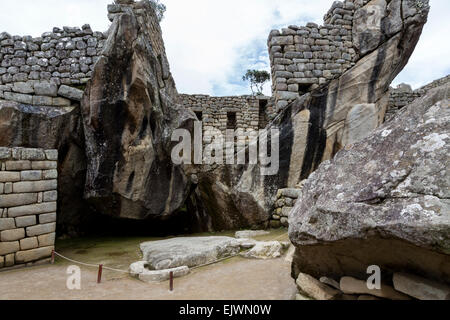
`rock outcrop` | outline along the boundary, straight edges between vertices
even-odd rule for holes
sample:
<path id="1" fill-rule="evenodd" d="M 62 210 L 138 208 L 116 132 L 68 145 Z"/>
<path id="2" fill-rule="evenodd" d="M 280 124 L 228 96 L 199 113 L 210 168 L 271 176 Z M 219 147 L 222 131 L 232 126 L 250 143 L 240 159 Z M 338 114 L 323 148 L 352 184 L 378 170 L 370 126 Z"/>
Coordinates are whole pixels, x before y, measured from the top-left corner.
<path id="1" fill-rule="evenodd" d="M 86 138 L 87 172 L 85 195 L 96 207 L 100 212 L 116 217 L 132 219 L 167 218 L 183 206 L 191 190 L 191 183 L 181 167 L 173 164 L 170 157 L 172 145 L 171 136 L 174 129 L 183 128 L 192 130 L 195 114 L 177 104 L 178 95 L 170 72 L 162 38 L 161 30 L 154 11 L 148 1 L 134 2 L 127 4 L 115 4 L 108 7 L 113 22 L 108 32 L 108 38 L 88 84 L 82 103 L 82 112 Z"/>
<path id="2" fill-rule="evenodd" d="M 228 167 L 220 166 L 214 170 L 199 175 L 199 188 L 205 211 L 221 222 L 218 226 L 225 228 L 247 227 L 252 224 L 260 226 L 266 224 L 272 213 L 277 191 L 283 188 L 294 188 L 311 174 L 324 161 L 331 159 L 340 150 L 361 140 L 383 123 L 389 98 L 389 85 L 407 63 L 419 39 L 429 11 L 428 1 L 409 1 L 393 0 L 389 2 L 382 0 L 358 1 L 352 25 L 352 45 L 358 51 L 352 66 L 334 79 L 305 94 L 286 106 L 268 127 L 280 129 L 279 160 L 280 168 L 275 176 L 262 176 L 258 165 Z M 297 48 L 290 43 L 285 43 L 284 51 L 291 47 L 293 52 L 284 53 L 284 58 L 278 58 L 280 53 L 273 54 L 273 58 L 287 64 L 288 57 L 305 55 L 304 46 Z M 286 33 L 297 32 L 297 36 L 304 37 L 304 30 L 282 30 Z M 292 36 L 287 34 L 276 39 L 289 41 Z M 309 23 L 309 29 L 312 33 L 318 26 Z"/>
<path id="3" fill-rule="evenodd" d="M 447 84 L 430 92 L 399 112 L 394 119 L 388 122 L 363 141 L 340 151 L 333 160 L 324 162 L 306 181 L 302 194 L 291 213 L 289 235 L 296 249 L 293 265 L 293 277 L 301 273 L 307 273 L 318 278 L 325 275 L 336 278 L 350 276 L 361 279 L 367 278 L 366 269 L 372 265 L 380 266 L 385 276 L 397 272 L 407 272 L 442 282 L 450 282 L 450 191 L 448 161 L 450 133 L 450 86 Z"/>

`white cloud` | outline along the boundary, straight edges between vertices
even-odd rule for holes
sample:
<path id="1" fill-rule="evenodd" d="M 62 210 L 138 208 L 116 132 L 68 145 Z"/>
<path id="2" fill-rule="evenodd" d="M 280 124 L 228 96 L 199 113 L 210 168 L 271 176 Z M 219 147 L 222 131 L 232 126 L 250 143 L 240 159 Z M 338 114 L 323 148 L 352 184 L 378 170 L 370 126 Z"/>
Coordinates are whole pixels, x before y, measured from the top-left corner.
<path id="1" fill-rule="evenodd" d="M 172 71 L 179 91 L 185 93 L 200 93 L 218 95 L 244 94 L 249 92 L 248 87 L 240 81 L 247 68 L 268 68 L 268 60 L 266 42 L 270 30 L 287 26 L 291 24 L 303 25 L 310 21 L 322 23 L 323 16 L 334 0 L 190 0 L 162 0 L 167 6 L 166 17 L 163 21 L 162 25 L 166 47 Z M 1 0 L 0 5 L 0 31 L 4 30 L 14 34 L 39 36 L 42 32 L 51 31 L 53 26 L 80 26 L 89 22 L 93 30 L 105 31 L 110 23 L 107 17 L 106 6 L 113 0 L 32 0 L 10 1 Z M 432 11 L 419 44 L 408 65 L 393 83 L 407 82 L 416 87 L 427 83 L 450 72 L 450 42 L 446 41 L 450 23 L 448 16 L 450 5 L 449 0 L 431 0 Z M 270 94 L 270 85 L 266 85 L 265 93 Z"/>
<path id="2" fill-rule="evenodd" d="M 403 82 L 410 84 L 416 89 L 437 79 L 450 74 L 450 40 L 449 42 L 450 22 L 449 16 L 450 12 L 450 1 L 446 0 L 430 0 L 431 10 L 426 24 L 418 44 L 407 65 L 394 81 L 392 85 L 397 85 Z"/>

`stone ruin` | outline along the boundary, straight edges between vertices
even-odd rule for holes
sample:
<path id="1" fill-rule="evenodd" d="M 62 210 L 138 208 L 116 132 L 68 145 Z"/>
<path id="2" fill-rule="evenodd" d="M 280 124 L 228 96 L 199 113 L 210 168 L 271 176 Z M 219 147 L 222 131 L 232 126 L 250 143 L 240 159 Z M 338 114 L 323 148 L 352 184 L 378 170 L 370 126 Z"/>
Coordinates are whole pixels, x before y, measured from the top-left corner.
<path id="1" fill-rule="evenodd" d="M 0 268 L 25 265 L 29 266 L 48 262 L 54 248 L 57 213 L 57 180 L 58 176 L 57 167 L 58 150 L 29 149 L 25 148 L 9 148 L 1 147 L 0 153 Z"/>
<path id="2" fill-rule="evenodd" d="M 149 233 L 159 231 L 168 233 L 265 227 L 269 225 L 290 224 L 290 237 L 296 248 L 293 265 L 293 275 L 303 286 L 306 272 L 318 278 L 318 272 L 331 277 L 361 276 L 362 266 L 326 258 L 327 251 L 320 241 L 328 242 L 338 258 L 341 246 L 349 247 L 347 230 L 355 230 L 356 242 L 369 249 L 381 243 L 388 248 L 391 243 L 404 250 L 399 260 L 391 256 L 377 256 L 378 262 L 385 267 L 395 260 L 394 271 L 401 270 L 448 281 L 448 274 L 435 269 L 440 260 L 448 263 L 448 238 L 441 239 L 437 249 L 423 231 L 420 241 L 413 240 L 410 235 L 386 227 L 382 241 L 374 231 L 370 236 L 363 233 L 367 215 L 360 214 L 351 229 L 342 228 L 341 209 L 334 207 L 346 189 L 335 195 L 333 190 L 328 190 L 332 204 L 320 202 L 320 191 L 313 187 L 333 188 L 338 181 L 327 181 L 326 169 L 333 176 L 332 160 L 338 163 L 342 158 L 359 163 L 351 156 L 360 152 L 360 146 L 373 140 L 372 131 L 390 151 L 389 130 L 398 130 L 410 111 L 401 110 L 393 120 L 392 129 L 375 130 L 385 121 L 386 113 L 417 97 L 416 103 L 431 108 L 426 117 L 435 114 L 447 97 L 446 90 L 425 88 L 416 94 L 404 89 L 390 90 L 389 85 L 405 66 L 419 39 L 429 11 L 428 0 L 356 0 L 336 1 L 325 16 L 323 26 L 310 23 L 271 31 L 268 42 L 272 74 L 272 97 L 215 97 L 179 94 L 171 73 L 157 16 L 149 2 L 120 1 L 108 6 L 108 16 L 113 23 L 107 33 L 92 32 L 89 27 L 55 29 L 39 38 L 11 36 L 2 32 L 0 46 L 0 146 L 14 150 L 18 147 L 58 151 L 58 208 L 57 233 L 75 236 L 93 230 L 114 228 L 110 221 L 117 221 L 121 229 L 142 226 Z M 214 129 L 221 131 L 238 127 L 251 129 L 280 128 L 280 172 L 272 177 L 259 175 L 261 164 L 225 166 L 178 165 L 171 162 L 171 132 L 180 128 L 193 132 L 195 122 L 202 119 L 205 137 Z M 16 264 L 36 261 L 20 253 L 37 243 L 24 237 L 37 238 L 40 259 L 47 256 L 52 243 L 44 241 L 42 247 L 37 233 L 29 232 L 34 226 L 22 226 L 16 217 L 5 217 L 1 227 L 8 223 L 5 241 L 0 242 L 0 263 L 10 265 L 13 252 Z M 388 198 L 380 188 L 388 188 L 372 177 L 376 190 L 362 188 L 354 206 L 384 204 Z M 29 211 L 40 229 L 56 216 L 36 211 Z M 424 267 L 407 265 L 414 252 L 419 252 L 423 262 L 430 256 L 434 262 Z M 38 198 L 28 205 L 39 206 L 47 190 L 30 190 Z M 415 136 L 410 139 L 430 139 L 440 145 L 444 135 Z M 363 164 L 373 166 L 357 172 L 362 176 L 380 164 L 368 161 Z M 448 230 L 448 211 L 444 210 L 443 231 Z M 414 198 L 404 198 L 406 209 L 414 205 Z M 384 227 L 390 223 L 370 220 L 376 226 Z M 394 171 L 389 180 L 403 175 L 403 171 Z M 55 234 L 53 220 L 48 230 L 48 234 Z M 334 228 L 336 238 L 330 238 L 328 231 Z M 11 197 L 0 194 L 0 203 Z M 426 126 L 438 122 L 432 116 Z M 399 220 L 400 229 L 409 221 Z M 10 245 L 15 247 L 13 251 L 2 250 Z M 440 125 L 429 129 L 438 132 Z"/>
<path id="3" fill-rule="evenodd" d="M 61 28 L 54 28 L 52 32 L 44 32 L 41 37 L 21 36 L 12 36 L 6 32 L 0 33 L 0 99 L 17 102 L 22 104 L 38 106 L 69 107 L 74 104 L 79 104 L 83 92 L 81 90 L 90 79 L 92 72 L 102 50 L 106 37 L 102 32 L 93 32 L 89 25 L 84 25 L 81 29 L 67 27 Z"/>

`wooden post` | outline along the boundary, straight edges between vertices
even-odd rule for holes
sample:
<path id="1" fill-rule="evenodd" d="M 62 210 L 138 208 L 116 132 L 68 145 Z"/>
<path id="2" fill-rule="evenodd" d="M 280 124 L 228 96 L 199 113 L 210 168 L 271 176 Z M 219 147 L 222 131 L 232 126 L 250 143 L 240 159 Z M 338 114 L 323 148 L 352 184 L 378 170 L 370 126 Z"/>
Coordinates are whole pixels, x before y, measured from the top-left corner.
<path id="1" fill-rule="evenodd" d="M 174 275 L 172 270 L 170 273 L 170 291 L 173 291 L 173 281 Z"/>
<path id="2" fill-rule="evenodd" d="M 100 284 L 101 282 L 102 274 L 103 266 L 101 263 L 99 266 L 98 272 L 98 276 L 97 283 Z"/>

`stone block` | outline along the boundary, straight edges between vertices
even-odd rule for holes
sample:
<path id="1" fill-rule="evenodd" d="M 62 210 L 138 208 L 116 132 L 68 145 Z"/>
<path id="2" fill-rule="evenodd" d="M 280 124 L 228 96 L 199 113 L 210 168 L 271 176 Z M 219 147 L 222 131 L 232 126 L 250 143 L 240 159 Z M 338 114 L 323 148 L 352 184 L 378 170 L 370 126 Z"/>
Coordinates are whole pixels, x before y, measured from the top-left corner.
<path id="1" fill-rule="evenodd" d="M 21 228 L 17 229 L 14 229 L 2 231 L 0 233 L 0 241 L 5 242 L 10 242 L 18 240 L 25 238 L 25 229 Z"/>
<path id="2" fill-rule="evenodd" d="M 33 97 L 34 96 L 25 94 L 9 92 L 4 92 L 4 94 L 5 100 L 9 100 L 14 101 L 20 103 L 27 104 L 31 105 L 33 101 Z"/>
<path id="3" fill-rule="evenodd" d="M 22 193 L 18 194 L 10 194 L 0 195 L 0 207 L 6 208 L 13 207 L 21 206 L 30 204 L 38 202 L 37 201 L 37 194 L 35 193 Z"/>
<path id="4" fill-rule="evenodd" d="M 15 263 L 15 255 L 16 254 L 12 253 L 5 256 L 5 267 L 10 267 L 14 265 Z"/>
<path id="5" fill-rule="evenodd" d="M 26 232 L 28 237 L 40 235 L 45 234 L 52 233 L 56 231 L 56 223 L 50 223 L 46 224 L 42 224 L 34 226 L 28 227 L 26 228 Z"/>
<path id="6" fill-rule="evenodd" d="M 25 170 L 30 170 L 31 168 L 31 161 L 25 160 L 23 161 L 6 161 L 5 166 L 6 170 L 16 171 Z"/>
<path id="7" fill-rule="evenodd" d="M 37 82 L 34 86 L 34 90 L 36 95 L 44 96 L 55 97 L 57 96 L 58 88 L 56 84 L 49 82 Z"/>
<path id="8" fill-rule="evenodd" d="M 48 160 L 53 161 L 57 161 L 58 159 L 58 151 L 56 150 L 45 150 L 46 158 Z"/>
<path id="9" fill-rule="evenodd" d="M 52 99 L 52 106 L 56 106 L 61 107 L 69 106 L 71 105 L 71 101 L 68 99 L 60 97 L 57 97 Z"/>
<path id="10" fill-rule="evenodd" d="M 287 36 L 278 36 L 272 37 L 271 42 L 271 46 L 278 46 L 289 45 L 293 45 L 294 43 L 294 37 L 291 35 Z"/>
<path id="11" fill-rule="evenodd" d="M 55 169 L 51 169 L 53 170 L 47 170 L 43 171 L 43 178 L 44 180 L 48 180 L 57 179 L 58 175 L 58 171 Z"/>
<path id="12" fill-rule="evenodd" d="M 48 246 L 50 247 L 45 247 L 34 249 L 16 252 L 15 257 L 16 262 L 17 264 L 26 263 L 46 258 L 51 256 L 52 251 L 54 250 L 54 246 Z"/>
<path id="13" fill-rule="evenodd" d="M 9 159 L 11 156 L 11 152 L 10 148 L 4 147 L 0 147 L 0 159 Z"/>
<path id="14" fill-rule="evenodd" d="M 4 266 L 4 261 L 5 263 L 4 258 L 3 256 L 2 256 L 0 256 L 0 268 L 3 268 Z"/>
<path id="15" fill-rule="evenodd" d="M 54 245 L 56 236 L 56 233 L 48 233 L 50 234 L 39 235 L 38 238 L 39 247 L 52 246 Z"/>
<path id="16" fill-rule="evenodd" d="M 15 218 L 15 222 L 17 227 L 20 228 L 27 227 L 31 226 L 36 225 L 37 221 L 36 220 L 36 216 L 34 215 L 30 215 L 32 216 L 27 216 L 19 217 Z"/>
<path id="17" fill-rule="evenodd" d="M 0 171 L 0 182 L 16 182 L 21 180 L 20 177 L 20 173 L 18 172 L 4 171 Z"/>
<path id="18" fill-rule="evenodd" d="M 300 273 L 297 279 L 296 283 L 299 289 L 300 290 L 305 293 L 309 296 L 317 300 L 335 300 L 341 293 L 341 292 L 322 283 L 318 280 L 309 275 L 302 273 Z"/>
<path id="19" fill-rule="evenodd" d="M 37 237 L 29 237 L 31 238 L 27 238 L 20 240 L 20 250 L 28 250 L 38 248 L 39 246 Z"/>
<path id="20" fill-rule="evenodd" d="M 40 214 L 47 213 L 56 212 L 56 208 L 57 206 L 56 202 L 48 202 L 44 203 L 36 204 L 26 206 L 16 207 L 8 209 L 8 217 L 18 217 L 23 216 Z"/>
<path id="21" fill-rule="evenodd" d="M 444 284 L 433 281 L 413 275 L 404 273 L 395 273 L 393 277 L 393 283 L 396 290 L 418 299 L 421 300 L 450 300 L 450 287 Z"/>
<path id="22" fill-rule="evenodd" d="M 0 255 L 4 255 L 12 253 L 14 253 L 20 250 L 20 248 L 19 241 L 15 241 L 13 242 L 0 242 Z"/>
<path id="23" fill-rule="evenodd" d="M 61 85 L 58 91 L 58 95 L 67 98 L 71 100 L 80 101 L 81 101 L 84 91 L 65 85 Z"/>
<path id="24" fill-rule="evenodd" d="M 5 183 L 4 186 L 4 194 L 9 194 L 13 192 L 13 183 L 9 182 L 7 183 Z"/>
<path id="25" fill-rule="evenodd" d="M 45 155 L 44 151 L 40 149 L 27 148 L 25 149 L 21 149 L 21 153 L 20 151 L 21 156 L 21 160 L 45 160 Z"/>
<path id="26" fill-rule="evenodd" d="M 371 295 L 383 298 L 394 300 L 410 300 L 410 297 L 402 293 L 397 291 L 393 288 L 387 285 L 383 284 L 381 285 L 381 289 L 369 289 L 367 285 L 366 281 L 359 280 L 351 277 L 343 277 L 340 281 L 340 287 L 342 291 L 346 294 L 356 294 Z"/>
<path id="27" fill-rule="evenodd" d="M 55 189 L 54 191 L 50 191 L 44 192 L 43 196 L 43 200 L 44 202 L 48 202 L 57 201 L 57 192 Z"/>
<path id="28" fill-rule="evenodd" d="M 33 161 L 31 165 L 33 170 L 42 170 L 57 169 L 57 162 L 55 161 Z"/>
<path id="29" fill-rule="evenodd" d="M 37 181 L 42 179 L 42 175 L 43 175 L 42 171 L 38 170 L 33 170 L 29 171 L 22 171 L 20 175 L 21 175 L 21 180 L 24 181 Z"/>
<path id="30" fill-rule="evenodd" d="M 56 222 L 56 212 L 52 213 L 43 214 L 39 215 L 39 222 L 40 224 L 44 224 L 49 223 Z"/>
<path id="31" fill-rule="evenodd" d="M 51 97 L 45 96 L 33 96 L 32 104 L 34 105 L 41 106 L 52 106 L 53 102 L 53 100 Z"/>
<path id="32" fill-rule="evenodd" d="M 14 92 L 26 94 L 30 94 L 34 93 L 33 86 L 28 82 L 16 82 L 15 84 L 14 82 L 12 89 Z"/>
<path id="33" fill-rule="evenodd" d="M 19 193 L 40 192 L 45 191 L 56 190 L 57 188 L 57 180 L 43 180 L 39 181 L 31 181 L 17 182 L 13 184 L 13 189 L 14 193 Z"/>
<path id="34" fill-rule="evenodd" d="M 15 229 L 16 227 L 15 222 L 13 218 L 0 218 L 0 231 L 8 230 L 11 229 Z"/>

